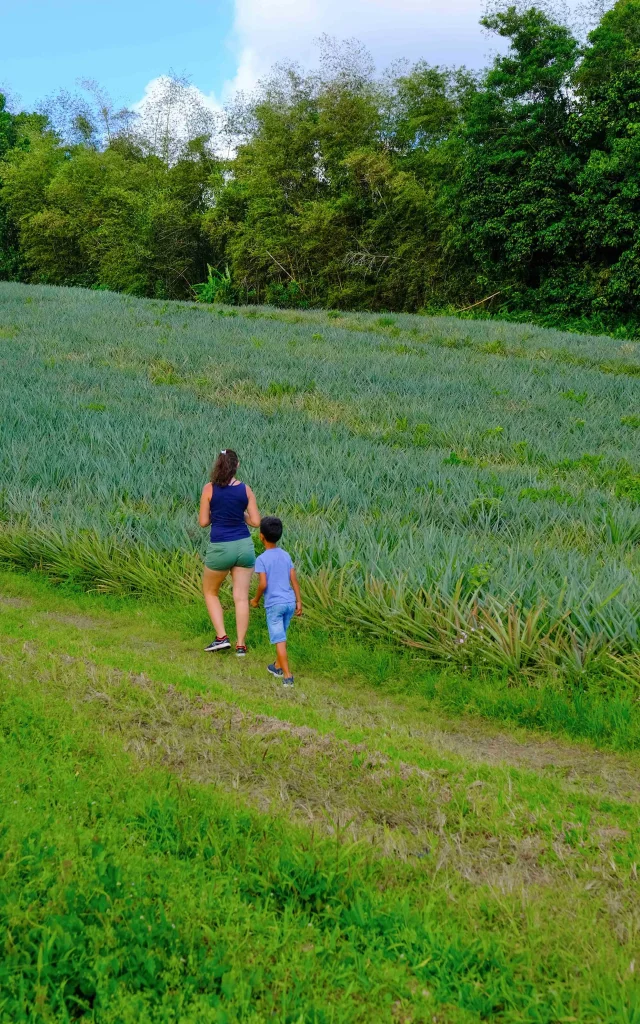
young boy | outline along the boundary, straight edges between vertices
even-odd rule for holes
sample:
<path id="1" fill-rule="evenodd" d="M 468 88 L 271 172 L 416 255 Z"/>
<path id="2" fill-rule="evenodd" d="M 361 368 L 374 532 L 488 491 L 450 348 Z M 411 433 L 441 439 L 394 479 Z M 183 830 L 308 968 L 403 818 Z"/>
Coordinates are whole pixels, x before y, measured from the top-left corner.
<path id="1" fill-rule="evenodd" d="M 260 536 L 266 550 L 256 560 L 255 571 L 259 576 L 259 585 L 255 596 L 250 603 L 253 608 L 258 608 L 261 597 L 265 593 L 265 609 L 270 642 L 276 646 L 276 658 L 273 664 L 268 665 L 268 671 L 273 675 L 282 679 L 284 687 L 293 687 L 294 679 L 289 667 L 286 644 L 287 629 L 293 616 L 302 616 L 302 606 L 300 589 L 291 557 L 286 551 L 277 546 L 283 531 L 282 522 L 278 517 L 269 516 L 262 518 L 260 525 Z"/>

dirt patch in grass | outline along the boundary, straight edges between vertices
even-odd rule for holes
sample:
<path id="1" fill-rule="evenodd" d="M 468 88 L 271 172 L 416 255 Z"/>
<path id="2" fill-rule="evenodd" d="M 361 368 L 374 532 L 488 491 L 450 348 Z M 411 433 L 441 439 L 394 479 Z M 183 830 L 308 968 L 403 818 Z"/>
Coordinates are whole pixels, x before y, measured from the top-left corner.
<path id="1" fill-rule="evenodd" d="M 640 803 L 640 762 L 634 753 L 627 756 L 543 735 L 539 737 L 523 734 L 521 738 L 501 730 L 489 722 L 485 725 L 469 720 L 440 719 L 441 725 L 429 727 L 430 708 L 423 704 L 408 718 L 408 707 L 387 697 L 382 697 L 373 690 L 358 689 L 358 703 L 353 702 L 354 690 L 350 694 L 349 706 L 341 704 L 339 689 L 328 683 L 324 693 L 318 694 L 320 707 L 346 727 L 379 730 L 394 736 L 399 745 L 405 737 L 414 745 L 416 740 L 427 748 L 458 756 L 472 763 L 519 768 L 552 778 L 568 790 L 594 794 L 632 803 Z"/>
<path id="2" fill-rule="evenodd" d="M 70 615 L 46 611 L 42 613 L 42 617 L 54 622 L 75 627 L 81 630 L 88 630 L 109 628 L 112 624 L 107 620 L 78 614 Z"/>
<path id="3" fill-rule="evenodd" d="M 414 743 L 417 739 L 426 748 L 457 756 L 479 765 L 512 767 L 531 771 L 560 783 L 567 790 L 609 797 L 631 803 L 640 803 L 640 766 L 636 758 L 565 742 L 547 736 L 518 738 L 487 723 L 486 729 L 472 722 L 444 720 L 443 727 L 426 727 L 419 724 L 429 718 L 429 708 L 418 709 L 408 726 L 406 716 L 406 708 L 378 695 L 374 691 L 362 692 L 363 703 L 340 704 L 338 689 L 320 695 L 320 707 L 346 727 L 381 730 L 395 738 L 400 746 L 404 736 Z M 398 716 L 397 711 L 405 711 L 404 719 Z M 255 692 L 242 685 L 243 692 Z"/>
<path id="4" fill-rule="evenodd" d="M 627 756 L 543 735 L 539 737 L 523 732 L 517 737 L 489 722 L 485 724 L 463 719 L 445 719 L 435 710 L 439 726 L 426 725 L 434 715 L 424 703 L 412 709 L 401 700 L 381 695 L 371 688 L 350 687 L 348 703 L 334 680 L 322 679 L 322 686 L 310 681 L 308 694 L 297 689 L 292 695 L 273 687 L 273 695 L 287 703 L 294 700 L 297 706 L 309 705 L 349 729 L 376 730 L 385 733 L 400 746 L 409 743 L 459 757 L 479 765 L 512 767 L 531 771 L 560 783 L 568 791 L 588 793 L 631 803 L 640 803 L 640 760 L 633 753 Z M 252 697 L 265 691 L 265 683 L 244 667 L 241 675 L 224 673 L 224 682 L 233 690 Z"/>
<path id="5" fill-rule="evenodd" d="M 468 760 L 491 765 L 507 765 L 554 777 L 565 786 L 630 802 L 640 802 L 640 774 L 637 769 L 626 764 L 623 758 L 616 755 L 569 745 L 547 738 L 536 740 L 520 740 L 503 733 L 488 735 L 472 730 L 450 731 L 434 730 L 420 730 L 420 735 L 433 748 L 461 756 Z"/>
<path id="6" fill-rule="evenodd" d="M 146 651 L 156 651 L 167 650 L 167 645 L 154 640 L 130 639 L 127 640 L 127 646 L 128 646 L 135 650 Z"/>
<path id="7" fill-rule="evenodd" d="M 28 607 L 33 603 L 27 599 L 0 594 L 0 605 L 4 605 L 8 607 L 19 609 Z"/>

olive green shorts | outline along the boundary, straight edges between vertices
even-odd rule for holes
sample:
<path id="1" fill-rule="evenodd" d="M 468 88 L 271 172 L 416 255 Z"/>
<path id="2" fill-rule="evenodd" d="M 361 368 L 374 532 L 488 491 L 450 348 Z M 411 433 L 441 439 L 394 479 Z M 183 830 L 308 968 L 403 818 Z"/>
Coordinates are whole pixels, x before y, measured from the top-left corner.
<path id="1" fill-rule="evenodd" d="M 256 559 L 253 541 L 248 537 L 240 540 L 214 543 L 209 543 L 205 557 L 205 566 L 209 569 L 215 571 L 227 571 L 236 566 L 249 569 L 254 567 Z"/>

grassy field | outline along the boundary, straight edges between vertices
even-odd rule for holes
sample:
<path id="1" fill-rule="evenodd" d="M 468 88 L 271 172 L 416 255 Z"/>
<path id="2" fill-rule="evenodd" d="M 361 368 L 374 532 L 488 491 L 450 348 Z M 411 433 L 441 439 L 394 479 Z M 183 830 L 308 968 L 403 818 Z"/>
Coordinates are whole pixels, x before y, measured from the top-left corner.
<path id="1" fill-rule="evenodd" d="M 0 456 L 0 556 L 8 564 L 43 567 L 53 576 L 116 592 L 196 594 L 203 538 L 193 511 L 213 453 L 226 444 L 241 452 L 243 476 L 254 486 L 262 511 L 281 515 L 305 584 L 308 607 L 320 622 L 416 648 L 439 662 L 577 681 L 602 675 L 636 681 L 640 674 L 640 517 L 640 344 L 573 335 L 519 325 L 403 315 L 385 316 L 225 308 L 141 300 L 100 292 L 1 284 L 0 289 L 0 400 L 3 410 L 3 441 Z"/>
<path id="2" fill-rule="evenodd" d="M 0 1018 L 3 1022 L 89 1021 L 131 1024 L 235 1022 L 416 1022 L 470 1024 L 475 1021 L 601 1024 L 636 1024 L 640 1019 L 638 968 L 640 901 L 638 893 L 640 766 L 637 753 L 622 756 L 516 729 L 506 733 L 474 717 L 450 720 L 420 694 L 409 695 L 356 670 L 336 674 L 330 647 L 326 674 L 304 663 L 314 641 L 309 625 L 293 634 L 293 654 L 304 667 L 304 683 L 289 695 L 263 672 L 268 648 L 255 630 L 254 660 L 210 659 L 202 651 L 205 619 L 189 607 L 64 592 L 34 577 L 0 574 L 0 766 L 3 778 L 0 841 Z"/>
<path id="3" fill-rule="evenodd" d="M 509 1024 L 640 1024 L 640 703 L 640 415 L 640 345 L 511 325 L 438 318 L 231 309 L 133 299 L 108 293 L 0 284 L 0 773 L 0 1024 L 263 1024 L 466 1024 L 486 1020 Z M 196 525 L 197 499 L 215 451 L 236 446 L 263 513 L 280 513 L 302 577 L 307 615 L 291 628 L 295 691 L 284 691 L 264 670 L 270 654 L 262 611 L 251 617 L 248 659 L 205 655 L 211 628 L 198 593 L 204 534 Z"/>

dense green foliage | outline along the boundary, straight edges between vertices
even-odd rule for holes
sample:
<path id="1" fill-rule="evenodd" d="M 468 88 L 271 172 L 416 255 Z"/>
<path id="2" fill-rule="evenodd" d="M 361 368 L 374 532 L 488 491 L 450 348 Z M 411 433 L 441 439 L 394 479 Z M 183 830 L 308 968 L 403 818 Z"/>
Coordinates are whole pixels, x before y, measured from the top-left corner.
<path id="1" fill-rule="evenodd" d="M 33 114 L 12 114 L 7 109 L 5 96 L 0 93 L 0 161 L 26 151 L 29 147 L 31 138 L 37 138 L 46 128 L 46 119 L 43 115 Z M 12 279 L 19 278 L 24 270 L 20 256 L 19 229 L 17 219 L 8 206 L 1 188 L 2 178 L 0 173 L 0 279 Z"/>
<path id="2" fill-rule="evenodd" d="M 82 1021 L 98 1024 L 257 1024 L 268 1019 L 288 1024 L 367 1024 L 371 1021 L 464 1024 L 485 1020 L 516 1024 L 578 1020 L 587 1024 L 638 1024 L 637 956 L 638 758 L 614 759 L 581 747 L 475 732 L 433 735 L 434 715 L 422 702 L 337 676 L 334 682 L 305 677 L 304 692 L 286 700 L 253 659 L 210 662 L 185 626 L 185 611 L 55 593 L 35 581 L 3 575 L 0 584 L 0 767 L 3 783 L 0 871 L 0 1020 L 5 1024 Z M 501 764 L 489 754 L 501 738 Z"/>
<path id="3" fill-rule="evenodd" d="M 640 615 L 639 561 L 640 443 L 637 409 L 640 346 L 522 326 L 433 317 L 346 315 L 160 302 L 86 291 L 5 284 L 0 288 L 3 432 L 0 473 L 3 558 L 19 565 L 45 564 L 52 574 L 108 589 L 197 594 L 202 536 L 194 512 L 213 452 L 232 442 L 242 456 L 242 473 L 255 489 L 262 511 L 282 515 L 310 602 L 324 620 L 416 646 L 435 657 L 520 672 L 535 666 L 574 679 L 595 666 L 602 655 L 632 659 L 615 667 L 637 677 Z"/>
<path id="4" fill-rule="evenodd" d="M 144 296 L 187 297 L 210 275 L 201 299 L 285 306 L 386 309 L 406 311 L 473 308 L 546 323 L 634 334 L 640 329 L 640 119 L 640 0 L 618 0 L 582 44 L 567 27 L 537 8 L 507 7 L 482 19 L 485 26 L 506 41 L 509 49 L 481 74 L 418 63 L 377 76 L 367 54 L 358 46 L 324 43 L 319 70 L 308 74 L 294 65 L 276 69 L 251 97 L 239 97 L 216 124 L 196 109 L 188 87 L 171 81 L 139 123 L 124 111 L 115 112 L 94 85 L 91 102 L 65 96 L 48 108 L 48 123 L 0 112 L 0 275 L 27 281 L 109 288 Z M 181 127 L 171 119 L 181 103 L 185 110 Z"/>

